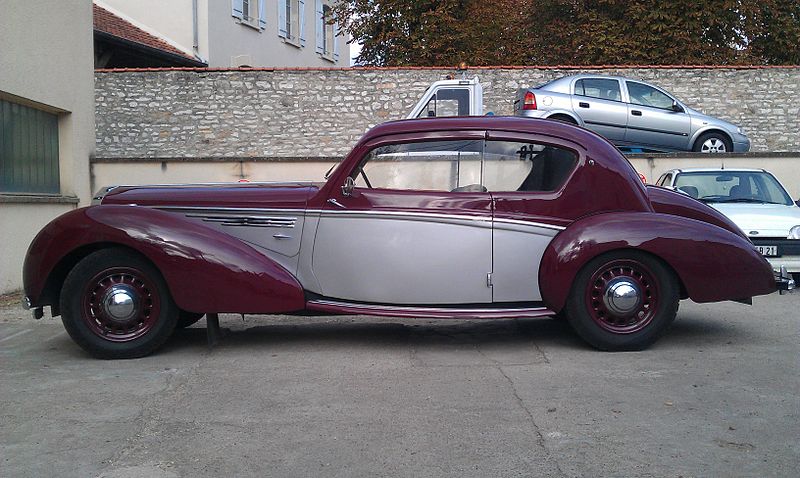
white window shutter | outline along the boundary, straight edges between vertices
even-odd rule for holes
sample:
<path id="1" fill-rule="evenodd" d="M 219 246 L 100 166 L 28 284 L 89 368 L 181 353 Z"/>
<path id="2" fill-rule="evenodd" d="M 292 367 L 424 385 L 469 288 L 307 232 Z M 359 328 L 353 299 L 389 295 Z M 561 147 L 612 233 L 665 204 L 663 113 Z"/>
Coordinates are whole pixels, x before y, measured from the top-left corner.
<path id="1" fill-rule="evenodd" d="M 316 0 L 315 14 L 316 32 L 316 52 L 324 55 L 324 36 L 325 34 L 323 20 L 323 5 L 322 0 Z"/>
<path id="2" fill-rule="evenodd" d="M 286 2 L 291 0 L 280 0 L 277 2 L 278 8 L 278 32 L 280 37 L 284 38 L 288 38 L 288 33 L 286 29 Z"/>
<path id="3" fill-rule="evenodd" d="M 334 60 L 338 62 L 339 58 L 338 43 L 339 36 L 339 32 L 338 25 L 334 24 L 333 27 L 334 30 L 333 49 L 334 54 L 333 55 Z"/>
<path id="4" fill-rule="evenodd" d="M 266 26 L 266 20 L 265 1 L 263 0 L 259 0 L 258 6 L 259 26 L 262 31 Z"/>
<path id="5" fill-rule="evenodd" d="M 301 46 L 305 46 L 305 9 L 304 0 L 299 0 L 298 8 L 299 22 L 299 40 Z"/>
<path id="6" fill-rule="evenodd" d="M 232 0 L 232 16 L 241 19 L 243 19 L 243 0 Z"/>

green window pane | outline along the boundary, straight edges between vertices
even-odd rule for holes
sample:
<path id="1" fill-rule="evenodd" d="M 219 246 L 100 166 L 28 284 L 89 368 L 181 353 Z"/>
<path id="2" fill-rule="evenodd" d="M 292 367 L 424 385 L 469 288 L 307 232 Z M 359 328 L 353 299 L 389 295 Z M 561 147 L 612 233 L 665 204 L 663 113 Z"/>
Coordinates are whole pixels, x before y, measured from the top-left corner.
<path id="1" fill-rule="evenodd" d="M 58 132 L 58 115 L 4 100 L 0 100 L 0 192 L 23 193 L 59 193 Z"/>

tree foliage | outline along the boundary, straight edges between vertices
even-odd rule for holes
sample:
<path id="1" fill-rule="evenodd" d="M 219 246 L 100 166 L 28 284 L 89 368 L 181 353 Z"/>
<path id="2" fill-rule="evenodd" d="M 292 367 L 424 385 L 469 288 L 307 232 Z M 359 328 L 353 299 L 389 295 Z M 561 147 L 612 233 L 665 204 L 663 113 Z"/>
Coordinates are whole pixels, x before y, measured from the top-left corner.
<path id="1" fill-rule="evenodd" d="M 463 61 L 471 65 L 495 65 L 702 64 L 726 65 L 743 64 L 800 64 L 800 0 L 590 0 L 341 0 L 335 8 L 335 18 L 342 30 L 363 46 L 357 63 L 367 65 L 404 66 L 427 66 L 455 65 Z"/>

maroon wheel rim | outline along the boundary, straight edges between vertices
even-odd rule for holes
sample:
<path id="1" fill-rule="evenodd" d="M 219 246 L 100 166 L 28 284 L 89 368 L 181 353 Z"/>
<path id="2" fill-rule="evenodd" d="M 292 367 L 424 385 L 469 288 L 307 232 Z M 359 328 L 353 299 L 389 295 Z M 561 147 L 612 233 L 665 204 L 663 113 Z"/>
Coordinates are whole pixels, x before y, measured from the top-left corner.
<path id="1" fill-rule="evenodd" d="M 142 271 L 132 267 L 115 267 L 100 272 L 87 282 L 82 298 L 83 320 L 92 332 L 103 339 L 114 342 L 129 342 L 141 337 L 149 332 L 157 323 L 160 312 L 160 300 L 156 286 Z"/>
<path id="2" fill-rule="evenodd" d="M 585 298 L 587 309 L 594 322 L 606 331 L 617 334 L 628 334 L 642 330 L 654 319 L 658 309 L 659 289 L 655 276 L 649 268 L 639 261 L 627 259 L 618 259 L 607 263 L 598 268 L 587 285 Z M 631 294 L 626 297 L 614 293 L 620 289 Z"/>

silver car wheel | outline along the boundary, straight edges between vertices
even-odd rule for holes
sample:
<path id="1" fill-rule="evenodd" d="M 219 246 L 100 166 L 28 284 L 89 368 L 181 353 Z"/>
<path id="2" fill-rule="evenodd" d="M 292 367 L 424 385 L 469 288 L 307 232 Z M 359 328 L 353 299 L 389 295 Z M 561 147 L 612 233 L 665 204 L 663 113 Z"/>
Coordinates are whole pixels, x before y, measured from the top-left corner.
<path id="1" fill-rule="evenodd" d="M 701 148 L 701 152 L 706 153 L 721 153 L 727 151 L 725 143 L 719 138 L 712 137 L 704 141 Z"/>

